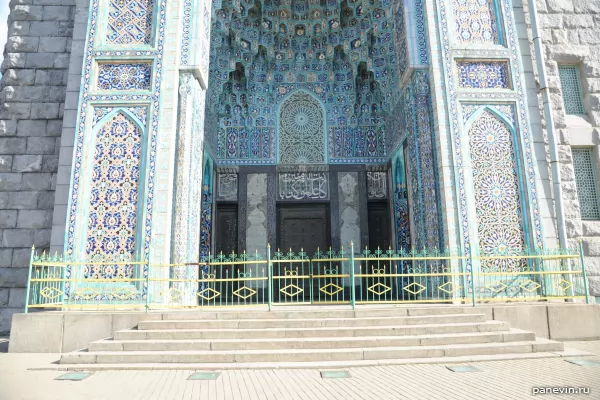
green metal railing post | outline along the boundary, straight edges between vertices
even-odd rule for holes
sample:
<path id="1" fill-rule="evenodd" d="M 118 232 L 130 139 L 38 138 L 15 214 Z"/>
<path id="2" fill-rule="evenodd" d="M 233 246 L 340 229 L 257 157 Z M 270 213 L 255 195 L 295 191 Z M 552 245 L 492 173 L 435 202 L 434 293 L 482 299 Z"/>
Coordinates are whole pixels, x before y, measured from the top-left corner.
<path id="1" fill-rule="evenodd" d="M 149 304 L 150 292 L 149 279 L 151 272 L 150 264 L 148 263 L 147 273 L 146 280 L 146 295 L 145 308 L 145 312 L 148 313 L 149 311 Z M 143 267 L 144 263 L 142 262 L 141 266 L 143 272 Z"/>
<path id="2" fill-rule="evenodd" d="M 352 240 L 350 243 L 350 254 L 349 259 L 350 267 L 351 291 L 350 296 L 351 294 L 351 304 L 353 311 L 355 308 L 355 283 L 354 262 L 354 246 Z"/>
<path id="3" fill-rule="evenodd" d="M 313 271 L 312 267 L 313 259 L 311 258 L 308 262 L 308 268 L 309 274 L 308 272 L 309 280 L 309 299 L 311 304 L 315 303 L 314 302 L 313 293 Z M 303 252 L 303 248 L 301 248 L 301 252 Z M 331 247 L 329 247 L 329 248 L 331 252 Z M 304 272 L 301 273 L 304 274 Z"/>
<path id="4" fill-rule="evenodd" d="M 472 301 L 472 305 L 474 308 L 476 304 L 475 287 L 474 266 L 473 259 L 473 255 L 472 253 L 473 249 L 471 248 L 469 252 L 469 257 L 471 269 L 471 281 Z"/>
<path id="5" fill-rule="evenodd" d="M 25 308 L 24 312 L 28 314 L 28 308 L 30 295 L 31 285 L 32 265 L 35 252 L 35 246 L 33 245 L 31 250 L 30 261 L 27 283 L 26 294 L 25 304 Z"/>
<path id="6" fill-rule="evenodd" d="M 579 244 L 579 251 L 581 263 L 583 282 L 586 299 L 586 304 L 590 303 L 589 295 L 587 278 L 585 269 L 584 258 L 582 242 L 580 239 Z"/>
<path id="7" fill-rule="evenodd" d="M 272 267 L 270 251 L 271 251 L 270 242 L 267 246 L 267 261 L 268 283 L 268 310 L 270 311 L 272 310 L 273 294 L 273 280 Z"/>

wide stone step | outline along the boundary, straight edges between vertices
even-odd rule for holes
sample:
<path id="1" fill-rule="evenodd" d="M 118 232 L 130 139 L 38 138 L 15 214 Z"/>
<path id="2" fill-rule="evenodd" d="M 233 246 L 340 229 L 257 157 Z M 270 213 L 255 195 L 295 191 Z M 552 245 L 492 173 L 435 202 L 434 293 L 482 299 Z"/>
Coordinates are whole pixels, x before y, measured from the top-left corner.
<path id="1" fill-rule="evenodd" d="M 291 329 L 279 328 L 257 329 L 173 329 L 167 330 L 163 329 L 155 330 L 128 330 L 116 331 L 114 340 L 182 340 L 205 339 L 247 339 L 315 337 L 313 338 L 334 337 L 387 336 L 396 336 L 438 334 L 459 333 L 488 332 L 509 331 L 509 325 L 501 321 L 486 321 L 486 322 L 441 324 L 437 325 L 399 325 L 364 327 L 341 327 L 301 328 Z"/>
<path id="2" fill-rule="evenodd" d="M 405 316 L 398 317 L 394 316 L 390 317 L 338 318 L 292 319 L 253 319 L 231 320 L 169 320 L 143 321 L 139 323 L 138 330 L 183 329 L 235 329 L 296 328 L 341 327 L 349 327 L 395 325 L 421 325 L 472 322 L 485 322 L 485 314 L 449 314 L 447 315 Z"/>
<path id="3" fill-rule="evenodd" d="M 458 314 L 476 314 L 481 312 L 477 308 L 471 307 L 459 306 L 411 308 L 402 306 L 397 307 L 375 308 L 366 308 L 354 310 L 342 309 L 335 309 L 333 310 L 329 307 L 322 310 L 305 311 L 299 310 L 275 310 L 270 312 L 260 311 L 183 311 L 163 313 L 163 320 L 230 320 L 253 319 L 293 319 L 336 318 L 411 316 Z"/>
<path id="4" fill-rule="evenodd" d="M 287 349 L 326 349 L 380 347 L 419 346 L 504 342 L 531 341 L 535 340 L 535 335 L 531 332 L 514 330 L 505 332 L 466 333 L 433 335 L 409 336 L 383 336 L 328 338 L 300 338 L 237 340 L 132 340 L 128 341 L 110 340 L 103 340 L 90 343 L 89 352 L 112 351 L 170 351 L 203 350 L 258 350 Z"/>
<path id="5" fill-rule="evenodd" d="M 117 364 L 57 364 L 53 367 L 44 368 L 39 370 L 66 371 L 132 371 L 177 370 L 192 371 L 237 370 L 250 369 L 254 370 L 297 369 L 331 369 L 355 367 L 366 367 L 396 365 L 435 364 L 443 364 L 447 365 L 467 363 L 497 361 L 560 358 L 562 352 L 537 352 L 535 353 L 515 353 L 488 355 L 479 355 L 447 357 L 413 358 L 374 360 L 344 361 L 290 362 L 237 363 L 143 363 L 129 364 L 125 363 Z M 590 353 L 577 355 L 580 356 L 594 356 Z"/>
<path id="6" fill-rule="evenodd" d="M 560 351 L 564 350 L 563 343 L 539 339 L 535 341 L 504 343 L 461 344 L 431 346 L 420 346 L 330 349 L 326 351 L 318 349 L 253 350 L 191 351 L 157 351 L 75 352 L 62 355 L 60 364 L 118 364 L 127 363 L 131 364 L 140 363 L 238 363 L 283 362 L 340 361 L 374 360 L 416 358 L 445 357 L 504 354 L 515 354 Z"/>

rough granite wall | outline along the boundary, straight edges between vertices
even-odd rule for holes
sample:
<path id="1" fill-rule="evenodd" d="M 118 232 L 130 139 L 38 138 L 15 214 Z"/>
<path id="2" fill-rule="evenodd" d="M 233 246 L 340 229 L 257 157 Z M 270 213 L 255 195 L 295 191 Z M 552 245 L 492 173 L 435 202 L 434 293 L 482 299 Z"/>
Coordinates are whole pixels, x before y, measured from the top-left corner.
<path id="1" fill-rule="evenodd" d="M 8 22 L 8 38 L 4 53 L 0 88 L 0 335 L 9 331 L 12 314 L 23 310 L 28 266 L 32 244 L 40 249 L 49 248 L 63 114 L 75 10 L 75 0 L 11 0 Z"/>
<path id="2" fill-rule="evenodd" d="M 600 9 L 600 0 L 537 0 L 538 18 L 541 39 L 544 45 L 545 61 L 555 123 L 560 166 L 567 231 L 571 246 L 576 246 L 579 239 L 583 241 L 590 291 L 593 296 L 600 296 L 600 220 L 581 220 L 580 211 L 571 152 L 572 147 L 593 147 L 597 173 L 600 173 Z M 566 115 L 558 72 L 558 65 L 578 65 L 587 116 Z M 527 20 L 529 24 L 528 2 L 524 1 Z M 534 37 L 529 29 L 529 38 Z M 544 116 L 540 107 L 540 115 Z M 536 67 L 536 80 L 538 79 Z"/>

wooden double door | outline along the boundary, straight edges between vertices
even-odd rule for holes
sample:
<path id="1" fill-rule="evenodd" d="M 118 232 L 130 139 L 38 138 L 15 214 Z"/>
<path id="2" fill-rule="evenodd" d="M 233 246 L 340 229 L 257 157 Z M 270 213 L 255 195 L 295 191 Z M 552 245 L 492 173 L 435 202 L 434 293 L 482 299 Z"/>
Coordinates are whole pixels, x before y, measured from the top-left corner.
<path id="1" fill-rule="evenodd" d="M 281 204 L 277 208 L 277 247 L 283 252 L 292 251 L 297 254 L 302 249 L 309 257 L 313 257 L 317 250 L 326 251 L 331 244 L 330 231 L 329 204 L 295 204 L 291 205 Z"/>
<path id="2" fill-rule="evenodd" d="M 331 245 L 330 212 L 328 204 L 280 204 L 277 208 L 277 248 L 287 252 L 291 249 L 295 254 L 303 248 L 309 257 L 312 257 L 319 247 L 322 251 L 328 250 Z M 233 252 L 238 253 L 238 215 L 237 204 L 219 204 L 217 208 L 216 250 L 218 255 L 221 251 L 226 254 Z M 369 202 L 368 211 L 369 246 L 372 250 L 379 248 L 387 250 L 391 244 L 389 228 L 389 220 L 390 216 L 387 202 Z"/>
<path id="3" fill-rule="evenodd" d="M 310 258 L 318 249 L 327 250 L 331 244 L 330 231 L 329 204 L 299 204 L 287 205 L 277 206 L 277 240 L 276 247 L 287 253 L 290 249 L 297 254 L 302 248 Z M 238 215 L 237 204 L 218 204 L 216 216 L 216 255 L 222 251 L 225 254 L 238 253 Z"/>

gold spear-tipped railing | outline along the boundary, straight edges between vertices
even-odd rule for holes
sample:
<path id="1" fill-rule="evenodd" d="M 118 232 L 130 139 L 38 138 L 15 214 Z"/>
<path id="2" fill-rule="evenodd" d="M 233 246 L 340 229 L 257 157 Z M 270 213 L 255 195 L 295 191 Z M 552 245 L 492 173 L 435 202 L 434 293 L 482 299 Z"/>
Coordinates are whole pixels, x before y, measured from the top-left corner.
<path id="1" fill-rule="evenodd" d="M 207 261 L 175 264 L 159 264 L 130 260 L 108 261 L 73 261 L 71 257 L 32 252 L 27 284 L 25 312 L 31 309 L 147 309 L 214 307 L 266 307 L 270 309 L 283 305 L 326 304 L 347 304 L 353 307 L 357 304 L 414 303 L 453 303 L 474 305 L 478 303 L 557 300 L 589 302 L 582 250 L 555 250 L 517 251 L 493 254 L 465 255 L 458 251 L 420 250 L 403 251 L 368 249 L 356 252 L 351 242 L 348 249 L 318 251 L 310 257 L 304 250 L 271 253 L 271 247 L 267 245 L 266 254 L 254 253 L 208 255 Z"/>

